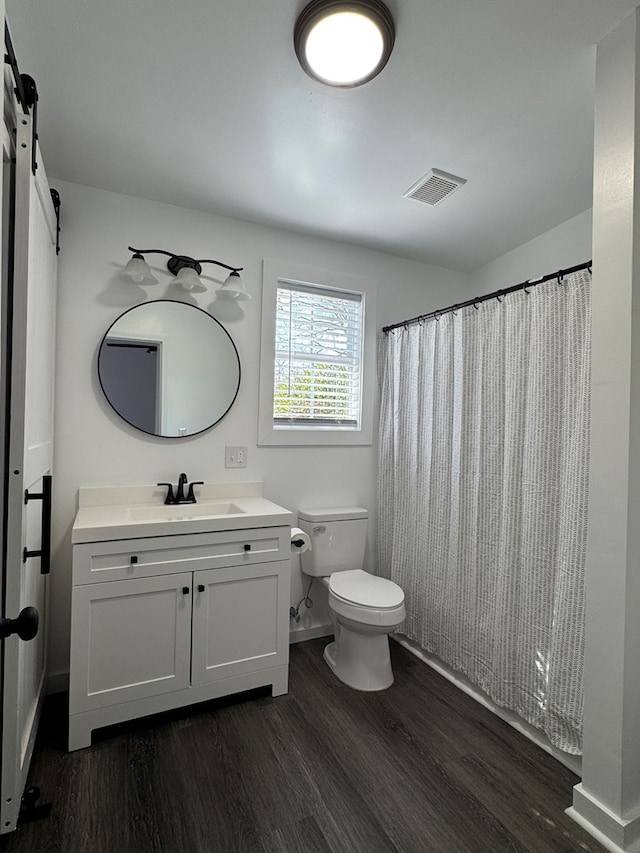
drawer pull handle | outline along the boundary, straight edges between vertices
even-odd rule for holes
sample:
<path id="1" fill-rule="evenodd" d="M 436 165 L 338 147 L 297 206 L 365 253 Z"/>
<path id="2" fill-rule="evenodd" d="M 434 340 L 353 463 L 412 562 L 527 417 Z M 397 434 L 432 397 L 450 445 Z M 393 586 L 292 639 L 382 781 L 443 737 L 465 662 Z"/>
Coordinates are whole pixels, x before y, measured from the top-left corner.
<path id="1" fill-rule="evenodd" d="M 130 557 L 130 563 L 133 564 L 137 564 L 138 562 L 138 556 L 134 555 Z"/>
<path id="2" fill-rule="evenodd" d="M 205 585 L 203 584 L 199 584 L 198 587 L 198 592 L 203 593 L 201 592 L 205 592 Z"/>
<path id="3" fill-rule="evenodd" d="M 187 586 L 185 586 L 182 588 L 182 592 L 184 595 L 189 594 L 190 590 L 191 589 Z"/>
<path id="4" fill-rule="evenodd" d="M 244 546 L 244 550 L 245 552 L 249 552 L 251 550 L 251 546 L 249 543 L 245 543 Z"/>

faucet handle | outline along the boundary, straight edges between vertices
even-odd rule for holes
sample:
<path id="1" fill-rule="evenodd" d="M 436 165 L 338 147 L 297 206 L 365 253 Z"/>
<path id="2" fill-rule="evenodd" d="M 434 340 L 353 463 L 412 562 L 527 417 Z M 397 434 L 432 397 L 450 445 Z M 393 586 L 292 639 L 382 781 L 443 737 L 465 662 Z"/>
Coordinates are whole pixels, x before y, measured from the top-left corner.
<path id="1" fill-rule="evenodd" d="M 159 486 L 167 486 L 168 490 L 164 503 L 167 504 L 175 504 L 176 500 L 173 491 L 173 486 L 171 483 L 161 482 L 156 484 Z"/>
<path id="2" fill-rule="evenodd" d="M 187 501 L 195 503 L 197 502 L 194 492 L 194 485 L 200 485 L 204 484 L 204 481 L 194 481 L 189 484 L 188 492 L 187 497 Z"/>

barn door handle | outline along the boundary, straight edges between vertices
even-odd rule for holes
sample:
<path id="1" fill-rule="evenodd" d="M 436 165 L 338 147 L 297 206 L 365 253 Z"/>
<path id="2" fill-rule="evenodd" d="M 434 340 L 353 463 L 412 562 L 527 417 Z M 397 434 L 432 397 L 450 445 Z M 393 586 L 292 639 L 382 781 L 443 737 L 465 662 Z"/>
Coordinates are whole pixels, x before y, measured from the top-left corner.
<path id="1" fill-rule="evenodd" d="M 37 609 L 33 607 L 26 607 L 21 611 L 16 619 L 0 619 L 0 641 L 16 633 L 21 639 L 26 641 L 34 638 L 38 632 L 39 616 Z"/>
<path id="2" fill-rule="evenodd" d="M 24 502 L 26 504 L 31 500 L 42 500 L 41 535 L 41 548 L 38 550 L 29 550 L 25 547 L 23 550 L 23 564 L 28 558 L 35 557 L 41 557 L 41 574 L 50 574 L 51 538 L 52 492 L 52 479 L 51 475 L 44 475 L 42 479 L 43 483 L 43 491 L 39 493 L 30 493 L 25 489 Z"/>

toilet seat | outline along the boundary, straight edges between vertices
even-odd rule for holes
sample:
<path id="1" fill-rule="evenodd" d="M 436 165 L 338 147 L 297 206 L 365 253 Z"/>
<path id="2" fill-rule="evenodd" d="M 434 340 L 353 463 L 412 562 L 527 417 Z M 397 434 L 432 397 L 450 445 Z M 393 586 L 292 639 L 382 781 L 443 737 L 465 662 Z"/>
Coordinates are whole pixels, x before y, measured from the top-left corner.
<path id="1" fill-rule="evenodd" d="M 333 573 L 329 579 L 329 589 L 335 598 L 345 603 L 364 608 L 372 608 L 376 610 L 397 608 L 404 603 L 404 592 L 398 585 L 388 579 L 371 574 L 360 569 Z"/>
<path id="2" fill-rule="evenodd" d="M 390 580 L 372 575 L 362 570 L 350 570 L 331 574 L 327 584 L 329 591 L 328 600 L 330 608 L 338 617 L 363 626 L 380 627 L 394 630 L 404 621 L 406 614 L 404 603 L 404 594 L 401 588 Z"/>

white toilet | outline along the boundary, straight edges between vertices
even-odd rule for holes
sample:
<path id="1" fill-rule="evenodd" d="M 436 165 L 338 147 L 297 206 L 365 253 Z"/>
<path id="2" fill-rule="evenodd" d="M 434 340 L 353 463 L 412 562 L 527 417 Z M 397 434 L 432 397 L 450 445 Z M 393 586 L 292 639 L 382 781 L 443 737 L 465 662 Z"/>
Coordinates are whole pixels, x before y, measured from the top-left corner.
<path id="1" fill-rule="evenodd" d="M 390 659 L 388 634 L 397 629 L 405 618 L 404 594 L 401 588 L 393 582 L 362 570 L 365 547 L 368 512 L 360 507 L 299 510 L 298 521 L 300 528 L 309 535 L 312 545 L 310 550 L 301 554 L 302 572 L 311 577 L 318 577 L 328 589 L 328 599 L 334 623 L 335 640 L 325 648 L 324 658 L 337 677 L 350 687 L 364 691 L 384 690 L 394 682 Z"/>

